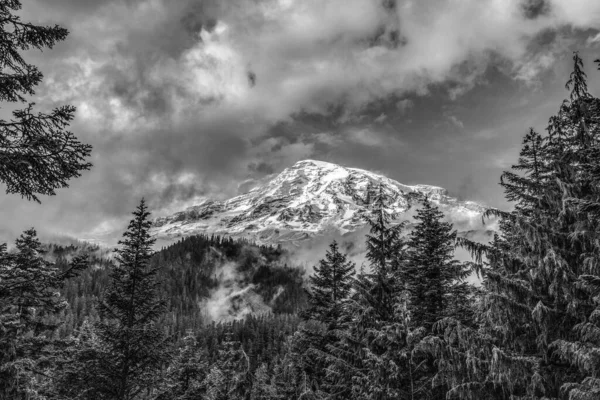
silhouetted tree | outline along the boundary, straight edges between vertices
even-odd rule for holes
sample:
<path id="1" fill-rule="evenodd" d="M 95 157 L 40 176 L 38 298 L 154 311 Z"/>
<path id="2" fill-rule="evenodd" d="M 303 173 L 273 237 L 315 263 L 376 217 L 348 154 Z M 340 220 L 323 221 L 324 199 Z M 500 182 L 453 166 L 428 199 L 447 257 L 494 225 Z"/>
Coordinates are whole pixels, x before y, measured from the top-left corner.
<path id="1" fill-rule="evenodd" d="M 13 111 L 10 121 L 0 120 L 0 181 L 6 184 L 8 193 L 16 193 L 29 200 L 40 201 L 37 195 L 54 195 L 56 189 L 69 186 L 67 182 L 92 166 L 84 160 L 91 154 L 91 146 L 80 143 L 72 133 L 66 130 L 74 116 L 75 108 L 69 105 L 56 108 L 49 114 L 33 112 L 34 103 L 29 103 L 25 108 Z M 0 101 L 15 103 L 27 103 L 25 96 L 35 95 L 34 89 L 43 79 L 42 73 L 33 65 L 27 63 L 22 57 L 21 52 L 34 49 L 52 48 L 56 43 L 65 39 L 69 31 L 61 27 L 40 26 L 21 21 L 16 12 L 21 9 L 21 0 L 1 0 L 0 5 Z"/>

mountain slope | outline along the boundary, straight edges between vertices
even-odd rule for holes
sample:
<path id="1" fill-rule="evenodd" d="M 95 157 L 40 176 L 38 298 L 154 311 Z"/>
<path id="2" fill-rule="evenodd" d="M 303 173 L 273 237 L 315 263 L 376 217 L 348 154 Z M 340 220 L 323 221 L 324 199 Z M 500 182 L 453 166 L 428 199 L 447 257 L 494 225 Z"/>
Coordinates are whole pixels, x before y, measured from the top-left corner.
<path id="1" fill-rule="evenodd" d="M 484 209 L 479 204 L 450 197 L 444 188 L 424 185 L 405 185 L 381 175 L 360 169 L 343 167 L 335 164 L 312 160 L 303 160 L 286 169 L 269 182 L 244 194 L 225 201 L 208 200 L 175 214 L 155 220 L 152 232 L 159 238 L 173 238 L 201 233 L 211 233 L 250 238 L 262 243 L 296 242 L 333 231 L 343 234 L 356 231 L 366 225 L 363 217 L 371 205 L 372 193 L 380 181 L 393 199 L 390 211 L 400 214 L 400 219 L 410 219 L 410 208 L 426 195 L 444 212 L 460 231 L 470 231 L 479 222 Z"/>

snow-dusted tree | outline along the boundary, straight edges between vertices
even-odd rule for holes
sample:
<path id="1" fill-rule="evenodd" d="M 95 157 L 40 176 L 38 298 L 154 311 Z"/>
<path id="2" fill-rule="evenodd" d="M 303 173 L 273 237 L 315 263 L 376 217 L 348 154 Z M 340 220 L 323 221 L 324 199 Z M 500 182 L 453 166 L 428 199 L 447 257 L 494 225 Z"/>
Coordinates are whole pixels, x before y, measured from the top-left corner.
<path id="1" fill-rule="evenodd" d="M 46 379 L 56 356 L 56 347 L 62 344 L 53 339 L 53 334 L 61 323 L 57 318 L 59 312 L 65 308 L 67 304 L 58 291 L 66 281 L 88 266 L 85 257 L 78 257 L 72 260 L 68 268 L 62 271 L 51 262 L 44 259 L 42 246 L 33 228 L 24 232 L 16 241 L 16 248 L 14 252 L 7 252 L 5 244 L 0 246 L 0 398 L 13 399 L 36 399 L 39 394 L 35 383 Z"/>
<path id="2" fill-rule="evenodd" d="M 276 392 L 275 388 L 271 385 L 269 373 L 267 365 L 263 363 L 256 370 L 253 379 L 250 400 L 271 400 L 276 399 Z"/>
<path id="3" fill-rule="evenodd" d="M 290 338 L 285 344 L 284 349 L 284 354 L 277 359 L 274 366 L 271 382 L 271 386 L 275 394 L 275 399 L 282 400 L 313 400 L 329 398 L 319 391 L 314 390 L 309 378 L 303 369 L 297 353 L 294 350 L 294 338 Z"/>
<path id="4" fill-rule="evenodd" d="M 183 345 L 175 356 L 171 361 L 167 373 L 167 378 L 163 388 L 160 389 L 161 394 L 156 398 L 159 400 L 191 400 L 201 398 L 205 392 L 205 388 L 203 384 L 208 371 L 208 355 L 205 348 L 200 347 L 193 332 L 188 331 L 183 340 Z"/>
<path id="5" fill-rule="evenodd" d="M 240 400 L 245 399 L 251 388 L 251 377 L 249 359 L 239 342 L 233 340 L 231 333 L 227 333 L 224 341 L 220 347 L 216 363 L 212 365 L 203 383 L 205 387 L 206 393 L 204 398 L 208 400 Z"/>

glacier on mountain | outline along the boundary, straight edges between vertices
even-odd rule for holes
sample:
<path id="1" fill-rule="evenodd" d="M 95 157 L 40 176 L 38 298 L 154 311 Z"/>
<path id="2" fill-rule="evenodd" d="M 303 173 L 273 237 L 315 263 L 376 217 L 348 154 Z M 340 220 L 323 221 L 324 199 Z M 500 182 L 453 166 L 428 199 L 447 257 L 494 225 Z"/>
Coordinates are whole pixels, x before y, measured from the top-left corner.
<path id="1" fill-rule="evenodd" d="M 303 160 L 286 169 L 265 184 L 254 188 L 248 192 L 225 201 L 206 200 L 201 203 L 169 216 L 159 218 L 154 221 L 152 232 L 157 238 L 170 239 L 201 233 L 243 237 L 262 243 L 293 243 L 321 235 L 333 230 L 341 234 L 354 232 L 365 226 L 364 216 L 372 206 L 368 188 L 376 187 L 380 182 L 391 197 L 390 211 L 398 215 L 398 219 L 410 219 L 410 210 L 419 205 L 425 195 L 445 213 L 449 221 L 453 222 L 459 231 L 468 231 L 481 222 L 484 207 L 472 201 L 461 201 L 448 195 L 447 191 L 440 187 L 425 185 L 405 185 L 381 175 L 357 168 L 349 168 L 327 162 L 312 160 Z"/>

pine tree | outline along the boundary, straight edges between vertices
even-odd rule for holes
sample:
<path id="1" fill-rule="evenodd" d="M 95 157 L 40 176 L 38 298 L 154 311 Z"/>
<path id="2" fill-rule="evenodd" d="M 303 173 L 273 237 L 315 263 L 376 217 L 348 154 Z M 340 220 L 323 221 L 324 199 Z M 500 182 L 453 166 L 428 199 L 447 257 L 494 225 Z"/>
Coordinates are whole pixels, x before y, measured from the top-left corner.
<path id="1" fill-rule="evenodd" d="M 61 324 L 57 315 L 68 306 L 58 292 L 66 280 L 75 276 L 78 272 L 87 267 L 86 257 L 76 257 L 65 270 L 60 270 L 55 264 L 44 259 L 44 252 L 33 228 L 24 232 L 16 241 L 16 252 L 7 253 L 5 245 L 0 246 L 0 398 L 13 399 L 27 399 L 40 397 L 37 384 L 47 378 L 47 372 L 51 370 L 58 352 L 64 347 L 64 343 L 54 339 L 53 335 Z"/>
<path id="2" fill-rule="evenodd" d="M 326 348 L 336 342 L 337 338 L 333 333 L 342 322 L 343 308 L 351 289 L 355 265 L 347 260 L 346 256 L 339 251 L 338 244 L 334 241 L 330 246 L 325 257 L 315 268 L 315 272 L 309 279 L 311 289 L 307 291 L 309 307 L 302 314 L 307 323 L 291 338 L 288 351 L 293 354 L 295 365 L 300 368 L 307 387 L 303 392 L 306 396 L 315 396 L 314 392 L 318 392 L 328 386 L 324 372 L 329 355 Z"/>
<path id="3" fill-rule="evenodd" d="M 320 260 L 319 265 L 314 267 L 314 274 L 309 277 L 310 287 L 308 294 L 308 300 L 309 306 L 305 313 L 306 317 L 310 319 L 314 319 L 326 324 L 333 328 L 340 318 L 344 302 L 347 298 L 350 292 L 352 281 L 352 277 L 355 270 L 355 264 L 347 260 L 346 255 L 340 253 L 337 242 L 333 241 L 325 255 L 325 259 Z"/>
<path id="4" fill-rule="evenodd" d="M 374 201 L 371 213 L 366 219 L 370 229 L 366 242 L 367 252 L 366 256 L 370 263 L 371 271 L 370 277 L 372 282 L 370 290 L 374 306 L 382 319 L 389 319 L 393 314 L 393 293 L 397 288 L 398 283 L 397 274 L 400 265 L 405 256 L 404 252 L 405 242 L 401 239 L 400 234 L 405 225 L 404 223 L 394 225 L 390 222 L 398 216 L 389 210 L 389 205 L 392 201 L 390 194 L 386 192 L 382 183 L 380 182 Z"/>
<path id="5" fill-rule="evenodd" d="M 596 371 L 591 350 L 582 344 L 589 339 L 588 345 L 593 342 L 595 300 L 592 291 L 585 291 L 586 274 L 593 273 L 599 240 L 596 224 L 586 206 L 593 203 L 598 190 L 587 170 L 598 164 L 593 155 L 598 153 L 599 101 L 588 94 L 581 59 L 574 54 L 574 70 L 566 87 L 571 90 L 570 99 L 563 102 L 557 115 L 550 118 L 547 136 L 541 137 L 531 132 L 525 139 L 519 163 L 512 169 L 521 173 L 505 173 L 501 182 L 508 198 L 516 203 L 515 211 L 509 213 L 492 210 L 487 214 L 499 215 L 501 232 L 488 246 L 462 241 L 471 250 L 479 262 L 487 259 L 482 271 L 484 292 L 478 317 L 480 328 L 474 329 L 449 321 L 440 325 L 445 331 L 445 339 L 453 345 L 440 351 L 447 374 L 444 379 L 451 385 L 450 394 L 463 398 L 520 399 L 556 398 L 585 399 L 594 397 Z"/>
<path id="6" fill-rule="evenodd" d="M 63 106 L 55 109 L 49 114 L 35 113 L 33 109 L 34 103 L 29 103 L 25 109 L 16 110 L 12 112 L 13 117 L 10 121 L 0 120 L 0 181 L 7 185 L 6 193 L 16 193 L 29 200 L 40 202 L 38 195 L 54 195 L 56 189 L 66 187 L 70 179 L 80 176 L 81 171 L 90 169 L 91 164 L 84 161 L 91 154 L 91 146 L 80 143 L 72 133 L 66 130 L 74 116 L 75 110 L 74 106 Z M 35 95 L 34 88 L 41 82 L 43 77 L 39 69 L 25 61 L 20 53 L 32 49 L 52 48 L 56 43 L 65 39 L 68 33 L 66 29 L 58 26 L 51 27 L 35 25 L 21 21 L 15 13 L 21 9 L 21 0 L 2 0 L 0 4 L 0 34 L 2 38 L 2 50 L 0 54 L 0 64 L 2 71 L 0 90 L 0 101 L 26 103 L 26 96 Z"/>
<path id="7" fill-rule="evenodd" d="M 156 397 L 160 400 L 191 400 L 201 398 L 205 392 L 203 384 L 208 371 L 208 355 L 205 349 L 200 347 L 193 332 L 189 331 L 183 339 L 183 345 L 176 356 L 172 360 L 167 372 L 167 381 L 166 388 L 161 390 L 162 393 Z"/>
<path id="8" fill-rule="evenodd" d="M 57 364 L 57 369 L 54 373 L 54 379 L 51 399 L 85 399 L 108 398 L 102 394 L 102 387 L 107 387 L 113 384 L 112 378 L 102 374 L 102 359 L 98 356 L 104 352 L 94 326 L 86 319 L 76 331 L 74 341 L 68 348 L 63 357 Z"/>
<path id="9" fill-rule="evenodd" d="M 154 240 L 149 235 L 151 223 L 145 202 L 143 199 L 134 213 L 127 230 L 119 242 L 120 248 L 115 249 L 117 264 L 113 266 L 110 272 L 110 284 L 98 306 L 100 320 L 95 327 L 96 342 L 85 346 L 75 356 L 72 364 L 81 370 L 80 376 L 86 379 L 73 379 L 71 390 L 81 390 L 80 398 L 102 398 L 120 400 L 130 400 L 142 398 L 147 395 L 157 386 L 162 366 L 167 361 L 166 340 L 156 323 L 164 309 L 164 302 L 159 298 L 156 279 L 157 267 L 150 265 Z"/>
<path id="10" fill-rule="evenodd" d="M 204 382 L 206 389 L 206 399 L 213 400 L 240 400 L 245 399 L 250 390 L 251 385 L 250 376 L 250 362 L 248 357 L 241 347 L 239 342 L 233 340 L 231 333 L 228 332 L 218 351 L 217 363 L 213 364 Z"/>
<path id="11" fill-rule="evenodd" d="M 297 355 L 293 350 L 294 346 L 292 342 L 293 339 L 286 342 L 283 355 L 276 360 L 273 370 L 273 374 L 271 386 L 275 393 L 275 399 L 286 400 L 313 400 L 325 398 L 321 393 L 316 394 L 312 388 L 307 375 L 302 371 L 302 367 Z"/>
<path id="12" fill-rule="evenodd" d="M 420 339 L 427 343 L 433 340 L 429 337 L 424 339 L 425 334 L 431 335 L 434 324 L 445 318 L 452 318 L 468 324 L 473 321 L 472 299 L 475 291 L 464 281 L 470 274 L 469 264 L 454 260 L 454 253 L 456 234 L 451 223 L 443 222 L 443 214 L 426 197 L 415 217 L 417 223 L 410 235 L 408 241 L 407 262 L 403 265 L 399 274 L 408 296 L 408 310 L 403 310 L 406 315 L 410 308 L 410 328 L 421 335 Z M 432 354 L 422 350 L 430 347 L 411 339 L 410 344 L 412 348 L 410 355 L 411 382 L 418 381 L 418 389 L 414 392 L 421 398 L 444 399 L 446 388 L 442 386 L 433 389 L 433 379 L 437 370 L 436 361 Z M 412 333 L 406 326 L 401 325 L 407 337 Z M 412 334 L 415 339 L 418 335 Z"/>
<path id="13" fill-rule="evenodd" d="M 263 363 L 256 369 L 254 376 L 251 393 L 250 400 L 271 400 L 276 399 L 276 393 L 275 389 L 270 383 L 270 379 L 267 365 Z"/>
<path id="14" fill-rule="evenodd" d="M 371 273 L 360 273 L 353 285 L 353 292 L 344 309 L 343 324 L 334 332 L 338 339 L 335 343 L 328 345 L 328 358 L 327 379 L 331 382 L 326 389 L 331 398 L 341 399 L 348 398 L 377 399 L 396 398 L 406 395 L 405 360 L 402 359 L 407 337 L 397 333 L 397 327 L 400 317 L 397 312 L 397 305 L 401 297 L 402 288 L 398 280 L 398 271 L 405 258 L 405 244 L 400 235 L 403 224 L 391 225 L 393 216 L 388 209 L 392 199 L 380 182 L 371 213 L 367 220 L 370 226 L 370 233 L 367 237 L 367 257 L 370 262 Z"/>
<path id="15" fill-rule="evenodd" d="M 469 293 L 464 280 L 470 275 L 470 270 L 467 264 L 461 263 L 454 259 L 454 249 L 457 232 L 453 230 L 452 223 L 443 222 L 443 213 L 426 198 L 423 202 L 423 207 L 417 211 L 415 218 L 417 223 L 410 235 L 408 243 L 408 261 L 405 265 L 402 272 L 402 280 L 410 295 L 410 304 L 413 325 L 417 327 L 423 326 L 428 333 L 437 321 L 450 316 L 465 321 L 469 319 L 469 315 L 456 315 L 459 311 L 454 306 L 451 312 L 455 315 L 450 315 L 450 306 L 463 304 L 467 307 L 461 311 L 468 314 Z"/>
<path id="16" fill-rule="evenodd" d="M 571 162 L 577 167 L 575 175 L 578 184 L 563 185 L 563 196 L 564 208 L 570 211 L 577 221 L 575 230 L 570 237 L 572 241 L 578 243 L 580 252 L 577 279 L 573 292 L 582 296 L 575 299 L 577 307 L 588 313 L 572 329 L 573 337 L 556 340 L 552 345 L 555 355 L 579 370 L 581 376 L 571 376 L 576 379 L 565 380 L 560 392 L 570 400 L 586 400 L 598 398 L 600 394 L 600 381 L 597 376 L 600 368 L 600 228 L 597 222 L 600 216 L 600 99 L 592 97 L 587 91 L 582 62 L 576 58 L 575 67 L 567 86 L 572 88 L 570 121 L 577 122 L 575 131 L 579 133 L 579 141 L 581 148 Z"/>

